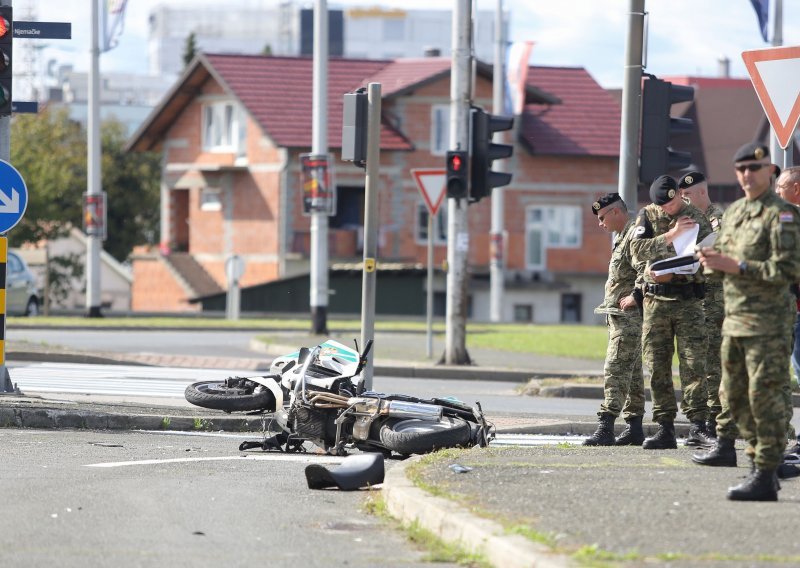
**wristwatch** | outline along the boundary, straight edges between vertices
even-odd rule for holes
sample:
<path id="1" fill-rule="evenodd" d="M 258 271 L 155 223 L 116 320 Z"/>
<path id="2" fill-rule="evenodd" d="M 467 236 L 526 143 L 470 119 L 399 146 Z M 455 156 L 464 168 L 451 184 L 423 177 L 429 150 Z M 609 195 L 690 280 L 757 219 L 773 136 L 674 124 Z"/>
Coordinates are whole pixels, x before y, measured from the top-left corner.
<path id="1" fill-rule="evenodd" d="M 744 275 L 745 274 L 747 269 L 747 265 L 746 261 L 740 261 L 738 264 L 739 269 L 739 273 L 740 275 Z"/>

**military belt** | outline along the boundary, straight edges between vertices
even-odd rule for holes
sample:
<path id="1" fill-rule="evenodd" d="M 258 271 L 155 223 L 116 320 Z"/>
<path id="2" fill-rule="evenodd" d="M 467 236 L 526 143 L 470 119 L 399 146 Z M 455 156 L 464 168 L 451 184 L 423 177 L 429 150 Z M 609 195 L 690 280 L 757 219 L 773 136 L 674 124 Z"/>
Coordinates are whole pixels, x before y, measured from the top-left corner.
<path id="1" fill-rule="evenodd" d="M 650 294 L 667 297 L 686 299 L 701 299 L 705 297 L 705 283 L 671 284 L 647 283 L 645 286 L 645 292 Z"/>

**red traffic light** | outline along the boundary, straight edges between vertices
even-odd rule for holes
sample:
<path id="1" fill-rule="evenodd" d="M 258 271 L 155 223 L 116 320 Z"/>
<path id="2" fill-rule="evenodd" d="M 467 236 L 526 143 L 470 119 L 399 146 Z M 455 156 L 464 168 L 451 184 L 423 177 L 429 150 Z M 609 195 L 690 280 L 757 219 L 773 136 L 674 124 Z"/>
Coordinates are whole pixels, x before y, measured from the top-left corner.
<path id="1" fill-rule="evenodd" d="M 462 159 L 459 155 L 455 155 L 451 157 L 450 169 L 455 172 L 457 172 L 461 170 L 462 163 Z"/>
<path id="2" fill-rule="evenodd" d="M 5 18 L 4 17 L 0 17 L 0 38 L 1 38 L 5 36 L 10 32 L 11 28 L 9 21 Z"/>

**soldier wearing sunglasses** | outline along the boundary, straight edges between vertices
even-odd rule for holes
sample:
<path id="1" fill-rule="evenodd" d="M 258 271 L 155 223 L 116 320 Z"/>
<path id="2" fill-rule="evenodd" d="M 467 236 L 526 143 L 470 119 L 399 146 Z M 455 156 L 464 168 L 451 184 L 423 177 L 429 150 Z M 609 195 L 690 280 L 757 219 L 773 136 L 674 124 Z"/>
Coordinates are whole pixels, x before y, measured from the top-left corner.
<path id="1" fill-rule="evenodd" d="M 733 156 L 737 179 L 745 196 L 733 203 L 724 214 L 721 230 L 715 246 L 701 249 L 699 256 L 704 267 L 722 273 L 725 311 L 722 333 L 722 383 L 732 415 L 746 444 L 746 454 L 753 459 L 754 467 L 746 481 L 728 489 L 727 499 L 750 501 L 776 501 L 779 487 L 776 472 L 783 459 L 783 452 L 786 442 L 787 412 L 786 389 L 790 347 L 788 339 L 794 320 L 789 285 L 800 280 L 800 213 L 772 191 L 772 177 L 776 169 L 769 160 L 769 149 L 760 142 L 743 145 Z M 716 451 L 734 452 L 734 440 L 718 437 Z"/>

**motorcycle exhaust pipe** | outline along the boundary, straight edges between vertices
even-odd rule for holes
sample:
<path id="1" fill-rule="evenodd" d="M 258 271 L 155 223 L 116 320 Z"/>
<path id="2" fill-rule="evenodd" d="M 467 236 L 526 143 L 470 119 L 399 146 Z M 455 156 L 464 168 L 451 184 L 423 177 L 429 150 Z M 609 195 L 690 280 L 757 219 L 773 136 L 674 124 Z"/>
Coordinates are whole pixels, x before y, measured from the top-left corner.
<path id="1" fill-rule="evenodd" d="M 441 420 L 443 413 L 443 409 L 441 406 L 422 403 L 418 403 L 394 400 L 389 401 L 384 401 L 384 406 L 381 411 L 381 413 L 394 418 L 417 419 L 435 421 Z"/>

